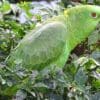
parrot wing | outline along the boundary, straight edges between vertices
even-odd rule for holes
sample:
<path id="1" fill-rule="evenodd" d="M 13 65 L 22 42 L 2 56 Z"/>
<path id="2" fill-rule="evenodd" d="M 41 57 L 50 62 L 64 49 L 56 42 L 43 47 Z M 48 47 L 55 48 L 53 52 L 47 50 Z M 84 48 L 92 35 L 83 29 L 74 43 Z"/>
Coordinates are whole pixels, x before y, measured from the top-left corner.
<path id="1" fill-rule="evenodd" d="M 43 67 L 47 66 L 58 59 L 63 52 L 66 44 L 66 34 L 67 30 L 64 24 L 60 22 L 51 22 L 53 23 L 48 23 L 45 25 L 44 25 L 38 29 L 38 28 L 31 33 L 26 35 L 20 42 L 18 45 L 14 50 L 11 57 L 12 57 L 13 60 L 17 60 L 18 59 L 22 60 L 23 67 L 24 66 L 25 66 L 29 68 L 30 66 L 33 69 L 41 69 Z"/>

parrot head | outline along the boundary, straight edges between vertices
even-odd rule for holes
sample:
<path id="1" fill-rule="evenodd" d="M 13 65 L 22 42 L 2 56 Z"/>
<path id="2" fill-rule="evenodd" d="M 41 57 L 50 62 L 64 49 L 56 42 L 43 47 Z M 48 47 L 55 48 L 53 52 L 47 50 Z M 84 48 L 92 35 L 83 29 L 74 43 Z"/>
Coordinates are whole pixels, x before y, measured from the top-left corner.
<path id="1" fill-rule="evenodd" d="M 75 34 L 73 35 L 77 37 L 81 40 L 84 39 L 87 37 L 88 37 L 88 36 L 96 27 L 100 21 L 100 8 L 99 6 L 91 5 L 81 5 L 74 7 L 70 8 L 67 12 L 69 17 L 69 19 L 71 23 L 71 27 L 74 27 L 69 30 L 73 31 L 71 32 Z"/>

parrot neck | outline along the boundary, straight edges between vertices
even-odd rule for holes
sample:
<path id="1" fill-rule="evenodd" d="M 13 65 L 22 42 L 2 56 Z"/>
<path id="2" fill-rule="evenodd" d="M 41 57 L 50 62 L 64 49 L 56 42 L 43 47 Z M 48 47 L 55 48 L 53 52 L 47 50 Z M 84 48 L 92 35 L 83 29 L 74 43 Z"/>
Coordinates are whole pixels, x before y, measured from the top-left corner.
<path id="1" fill-rule="evenodd" d="M 83 22 L 79 22 L 78 20 L 74 20 L 76 19 L 74 15 L 72 19 L 72 16 L 70 19 L 68 16 L 66 22 L 67 26 L 66 24 L 67 28 L 67 35 L 66 36 L 67 44 L 69 44 L 69 49 L 70 51 L 74 49 L 77 45 L 86 39 L 90 33 L 90 32 L 91 31 L 87 30 L 86 29 L 87 26 L 83 26 Z"/>

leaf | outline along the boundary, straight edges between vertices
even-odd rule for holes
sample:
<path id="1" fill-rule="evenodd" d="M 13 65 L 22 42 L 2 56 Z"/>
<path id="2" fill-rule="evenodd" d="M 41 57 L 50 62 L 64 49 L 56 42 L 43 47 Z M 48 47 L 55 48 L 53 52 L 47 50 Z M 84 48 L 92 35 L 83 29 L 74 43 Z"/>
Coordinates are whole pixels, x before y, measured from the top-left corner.
<path id="1" fill-rule="evenodd" d="M 27 94 L 23 91 L 19 90 L 19 92 L 18 90 L 14 99 L 15 100 L 24 100 L 26 98 Z"/>
<path id="2" fill-rule="evenodd" d="M 99 61 L 100 61 L 100 51 L 96 51 L 92 52 L 92 54 L 90 56 L 95 59 Z"/>
<path id="3" fill-rule="evenodd" d="M 89 36 L 88 41 L 88 45 L 89 45 L 97 43 L 98 39 L 99 41 L 99 34 L 97 30 L 95 31 Z"/>
<path id="4" fill-rule="evenodd" d="M 6 80 L 3 79 L 1 75 L 0 76 L 0 82 L 2 85 L 6 84 Z"/>
<path id="5" fill-rule="evenodd" d="M 75 73 L 76 73 L 77 69 L 76 65 L 75 67 L 74 64 L 67 64 L 64 68 L 64 72 L 66 76 L 66 81 L 67 79 L 68 83 L 73 82 Z"/>
<path id="6" fill-rule="evenodd" d="M 37 87 L 40 88 L 38 87 L 48 88 L 48 86 L 42 83 L 37 83 L 32 87 Z"/>
<path id="7" fill-rule="evenodd" d="M 49 93 L 48 95 L 47 93 L 48 100 L 63 100 L 63 96 L 58 94 L 53 93 Z"/>
<path id="8" fill-rule="evenodd" d="M 88 78 L 86 74 L 81 67 L 77 72 L 75 76 L 75 81 L 78 86 L 83 90 L 84 90 L 85 84 Z"/>
<path id="9" fill-rule="evenodd" d="M 4 13 L 6 13 L 11 10 L 11 8 L 9 2 L 5 0 L 2 4 L 0 8 L 0 10 Z"/>
<path id="10" fill-rule="evenodd" d="M 91 95 L 90 100 L 99 100 L 100 98 L 100 92 L 98 92 L 93 95 Z"/>
<path id="11" fill-rule="evenodd" d="M 97 88 L 95 89 L 100 90 L 100 79 L 98 80 L 93 80 L 92 83 L 92 87 Z"/>
<path id="12" fill-rule="evenodd" d="M 74 60 L 74 64 L 77 68 L 77 66 L 82 66 L 88 62 L 89 60 L 89 58 L 87 57 L 80 57 L 80 58 L 75 61 Z"/>

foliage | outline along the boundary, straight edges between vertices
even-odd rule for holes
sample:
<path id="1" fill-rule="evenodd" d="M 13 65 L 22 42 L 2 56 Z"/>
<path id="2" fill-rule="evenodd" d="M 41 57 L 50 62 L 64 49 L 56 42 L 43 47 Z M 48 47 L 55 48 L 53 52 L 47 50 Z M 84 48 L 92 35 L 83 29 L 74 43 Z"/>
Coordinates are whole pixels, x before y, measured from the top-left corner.
<path id="1" fill-rule="evenodd" d="M 1 3 L 0 8 L 0 14 L 1 12 L 0 19 L 0 100 L 30 100 L 98 100 L 100 97 L 100 46 L 99 48 L 100 42 L 100 32 L 99 25 L 89 38 L 85 42 L 80 44 L 76 49 L 78 50 L 74 50 L 70 56 L 68 61 L 63 69 L 58 69 L 58 67 L 56 66 L 51 66 L 50 68 L 46 68 L 39 72 L 36 70 L 29 71 L 23 67 L 19 61 L 16 62 L 16 66 L 14 66 L 14 69 L 10 69 L 9 66 L 6 65 L 5 61 L 9 55 L 9 53 L 13 51 L 12 50 L 18 43 L 23 37 L 26 34 L 41 23 L 41 21 L 45 21 L 44 20 L 57 14 L 61 11 L 63 7 L 60 7 L 54 10 L 54 8 L 48 6 L 48 7 L 41 4 L 38 6 L 34 2 L 33 4 L 24 2 L 25 3 L 16 4 L 17 9 L 13 8 L 13 6 L 6 1 L 3 3 Z M 25 18 L 25 19 L 22 23 L 20 20 L 22 14 L 23 16 L 23 13 L 26 15 L 21 18 Z M 35 8 L 35 10 L 33 14 L 29 11 L 33 9 L 33 11 Z M 78 52 L 83 51 L 79 55 Z"/>

